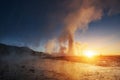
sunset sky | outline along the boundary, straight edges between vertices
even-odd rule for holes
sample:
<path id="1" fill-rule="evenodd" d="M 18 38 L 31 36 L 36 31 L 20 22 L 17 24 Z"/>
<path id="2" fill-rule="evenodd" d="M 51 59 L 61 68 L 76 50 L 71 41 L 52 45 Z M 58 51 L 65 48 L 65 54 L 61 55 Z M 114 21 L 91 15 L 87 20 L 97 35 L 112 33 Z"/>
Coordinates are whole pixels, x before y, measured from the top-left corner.
<path id="1" fill-rule="evenodd" d="M 40 51 L 45 51 L 44 47 L 45 45 L 50 39 L 57 38 L 61 35 L 64 30 L 66 26 L 63 24 L 70 25 L 67 23 L 75 23 L 75 25 L 79 23 L 79 21 L 80 20 L 74 20 L 79 15 L 75 15 L 75 13 L 79 12 L 79 5 L 83 5 L 81 3 L 83 3 L 82 1 L 86 1 L 87 3 L 87 0 L 38 0 L 1 0 L 0 3 L 0 43 L 2 43 L 19 46 L 27 46 L 35 50 Z M 86 46 L 86 50 L 87 49 L 95 50 L 102 54 L 119 54 L 120 56 L 120 0 L 105 0 L 106 2 L 109 1 L 109 4 L 103 4 L 104 0 L 97 0 L 101 2 L 101 4 L 100 4 L 94 1 L 96 0 L 90 0 L 93 1 L 93 4 L 99 4 L 98 7 L 100 7 L 100 12 L 102 9 L 102 13 L 100 13 L 100 18 L 98 17 L 94 19 L 96 20 L 91 20 L 86 24 L 85 22 L 85 28 L 80 30 L 77 26 L 77 30 L 74 31 L 74 40 Z M 92 16 L 98 14 L 99 16 L 99 13 L 95 13 L 94 9 L 89 8 L 93 11 Z M 75 17 L 70 17 L 68 18 L 68 15 L 72 13 Z M 89 13 L 85 13 L 85 16 L 89 15 Z M 93 5 L 94 8 L 95 6 L 95 11 L 97 6 Z M 79 1 L 81 2 L 79 3 L 81 4 L 75 3 Z M 85 4 L 88 8 L 88 4 L 84 3 Z M 70 19 L 73 18 L 73 20 L 67 20 Z M 104 5 L 108 7 L 106 7 L 102 6 Z M 82 8 L 83 10 L 84 12 L 84 8 Z M 74 22 L 74 21 L 78 21 L 78 22 Z M 77 4 L 78 6 L 74 5 Z M 71 3 L 73 2 L 74 4 Z M 80 9 L 82 12 L 81 8 Z"/>

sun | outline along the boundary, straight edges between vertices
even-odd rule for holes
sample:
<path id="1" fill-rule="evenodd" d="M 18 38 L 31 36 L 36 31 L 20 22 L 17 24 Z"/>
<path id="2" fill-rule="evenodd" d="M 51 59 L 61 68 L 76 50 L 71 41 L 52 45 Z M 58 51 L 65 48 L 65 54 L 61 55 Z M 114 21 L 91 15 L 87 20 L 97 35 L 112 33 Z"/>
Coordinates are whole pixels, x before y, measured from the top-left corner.
<path id="1" fill-rule="evenodd" d="M 91 50 L 86 50 L 83 52 L 85 57 L 91 58 L 95 56 L 96 54 L 96 52 Z"/>

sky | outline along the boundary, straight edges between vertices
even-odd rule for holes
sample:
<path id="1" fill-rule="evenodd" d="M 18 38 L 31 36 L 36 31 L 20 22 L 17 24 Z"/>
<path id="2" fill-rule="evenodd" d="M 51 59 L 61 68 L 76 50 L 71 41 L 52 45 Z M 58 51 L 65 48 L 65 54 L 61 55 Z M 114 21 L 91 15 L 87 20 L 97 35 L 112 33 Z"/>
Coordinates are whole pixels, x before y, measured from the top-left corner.
<path id="1" fill-rule="evenodd" d="M 120 2 L 119 0 L 115 0 L 113 3 L 112 0 L 105 0 L 106 4 L 104 3 L 103 5 L 102 1 L 105 2 L 102 0 L 91 0 L 94 4 L 99 4 L 99 5 L 93 5 L 94 9 L 88 4 L 92 4 L 86 0 L 65 0 L 67 1 L 61 0 L 1 0 L 0 3 L 0 43 L 3 43 L 11 45 L 22 46 L 26 46 L 38 51 L 45 51 L 45 44 L 50 40 L 55 38 L 59 39 L 59 36 L 63 35 L 63 32 L 73 28 L 71 27 L 67 27 L 72 25 L 69 24 L 75 25 L 80 23 L 79 27 L 74 27 L 72 33 L 73 31 L 74 40 L 79 42 L 87 46 L 86 48 L 96 50 L 104 54 L 120 54 L 120 6 Z M 84 17 L 82 17 L 82 20 L 81 19 L 77 19 L 77 17 L 81 17 L 82 13 L 82 8 L 85 13 L 83 13 L 83 16 L 85 15 L 85 16 L 89 15 L 91 19 L 87 18 L 89 22 L 84 22 Z M 91 7 L 91 9 L 89 14 L 89 10 L 86 9 L 89 7 Z M 85 27 L 81 27 L 82 21 Z M 91 18 L 91 14 L 94 17 L 96 18 Z M 64 33 L 65 35 L 69 35 L 69 31 L 68 34 Z M 77 14 L 75 13 L 81 13 L 81 15 Z M 93 10 L 93 13 L 91 13 L 91 10 Z M 102 3 L 100 5 L 99 2 L 99 1 Z M 108 3 L 107 1 L 109 1 L 109 5 Z M 95 10 L 99 9 L 98 10 L 98 11 Z M 88 6 L 83 6 L 86 5 Z"/>

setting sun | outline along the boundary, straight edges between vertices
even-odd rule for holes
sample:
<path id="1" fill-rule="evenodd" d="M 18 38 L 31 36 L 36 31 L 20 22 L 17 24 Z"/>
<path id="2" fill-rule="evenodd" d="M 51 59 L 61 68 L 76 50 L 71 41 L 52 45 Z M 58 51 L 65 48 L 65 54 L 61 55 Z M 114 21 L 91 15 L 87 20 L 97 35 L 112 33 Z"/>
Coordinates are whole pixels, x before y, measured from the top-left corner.
<path id="1" fill-rule="evenodd" d="M 94 51 L 89 50 L 85 50 L 83 53 L 85 54 L 83 55 L 89 58 L 91 58 L 95 56 L 96 54 L 96 52 Z"/>

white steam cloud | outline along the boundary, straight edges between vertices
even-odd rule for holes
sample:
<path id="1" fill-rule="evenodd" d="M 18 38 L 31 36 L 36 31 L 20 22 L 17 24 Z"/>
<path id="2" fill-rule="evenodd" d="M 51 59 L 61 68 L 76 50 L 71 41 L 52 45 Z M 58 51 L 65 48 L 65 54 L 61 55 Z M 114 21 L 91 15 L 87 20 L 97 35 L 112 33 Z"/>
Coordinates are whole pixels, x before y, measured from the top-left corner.
<path id="1" fill-rule="evenodd" d="M 115 14 L 120 12 L 119 6 L 120 7 L 118 3 L 120 2 L 117 0 L 112 1 L 114 0 L 66 0 L 62 6 L 63 6 L 69 10 L 71 12 L 67 13 L 66 12 L 67 16 L 64 16 L 66 17 L 62 19 L 63 21 L 64 27 L 62 32 L 59 38 L 56 39 L 59 44 L 58 47 L 59 45 L 59 53 L 64 53 L 68 55 L 74 55 L 76 51 L 78 44 L 82 44 L 80 43 L 75 41 L 74 38 L 75 32 L 78 30 L 84 30 L 88 28 L 89 23 L 94 22 L 92 21 L 100 20 L 104 15 L 104 11 L 107 11 L 108 15 L 110 15 Z M 55 44 L 56 41 L 52 40 L 51 41 L 47 43 L 45 48 L 47 49 L 45 50 L 49 52 L 52 53 L 56 46 L 55 47 L 56 42 Z M 77 47 L 76 45 L 77 42 Z M 59 14 L 58 16 L 60 16 Z"/>

